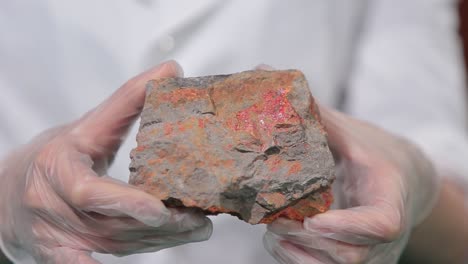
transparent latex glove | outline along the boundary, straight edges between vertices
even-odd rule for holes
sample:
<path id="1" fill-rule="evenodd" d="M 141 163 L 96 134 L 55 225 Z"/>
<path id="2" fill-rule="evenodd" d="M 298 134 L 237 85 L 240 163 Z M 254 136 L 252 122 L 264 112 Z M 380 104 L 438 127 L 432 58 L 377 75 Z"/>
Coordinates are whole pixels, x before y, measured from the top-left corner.
<path id="1" fill-rule="evenodd" d="M 264 238 L 264 243 L 267 250 L 281 263 L 376 263 L 389 264 L 396 263 L 408 239 L 411 228 L 424 219 L 433 207 L 439 189 L 439 181 L 431 164 L 418 149 L 408 142 L 369 124 L 324 107 L 320 107 L 323 122 L 328 133 L 329 145 L 337 162 L 337 180 L 333 185 L 335 197 L 334 209 L 307 219 L 303 223 L 280 219 L 270 224 Z"/>
<path id="2" fill-rule="evenodd" d="M 38 263 L 99 263 L 90 256 L 92 252 L 108 253 L 121 256 L 130 254 L 154 251 L 191 242 L 206 240 L 211 235 L 212 225 L 209 219 L 199 212 L 188 210 L 184 211 L 166 208 L 161 201 L 142 191 L 107 176 L 106 171 L 129 128 L 139 115 L 144 103 L 145 95 L 145 84 L 148 80 L 163 77 L 171 77 L 182 73 L 177 63 L 170 61 L 152 69 L 130 80 L 104 102 L 75 122 L 46 131 L 26 145 L 15 151 L 1 163 L 0 206 L 0 233 L 2 241 L 2 250 L 18 263 L 34 263 L 31 257 Z"/>

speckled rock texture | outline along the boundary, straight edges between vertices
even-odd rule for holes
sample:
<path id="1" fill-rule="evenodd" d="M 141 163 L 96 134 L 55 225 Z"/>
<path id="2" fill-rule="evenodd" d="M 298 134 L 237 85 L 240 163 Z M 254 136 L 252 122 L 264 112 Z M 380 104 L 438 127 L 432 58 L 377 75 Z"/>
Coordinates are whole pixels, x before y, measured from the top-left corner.
<path id="1" fill-rule="evenodd" d="M 150 81 L 137 139 L 138 145 L 131 153 L 131 172 L 130 183 L 161 199 L 169 207 L 199 207 L 208 214 L 229 213 L 251 224 L 268 223 L 281 216 L 300 221 L 305 217 L 326 211 L 332 202 L 331 185 L 334 178 L 334 162 L 326 141 L 326 134 L 320 122 L 319 113 L 304 77 L 299 70 L 281 71 L 248 71 L 235 74 L 192 78 L 169 78 Z"/>

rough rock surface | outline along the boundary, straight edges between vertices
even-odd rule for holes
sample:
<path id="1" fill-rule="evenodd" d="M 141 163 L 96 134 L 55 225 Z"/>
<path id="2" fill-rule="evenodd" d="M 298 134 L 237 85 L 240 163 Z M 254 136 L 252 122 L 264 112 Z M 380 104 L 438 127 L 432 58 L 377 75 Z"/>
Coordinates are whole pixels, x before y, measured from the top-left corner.
<path id="1" fill-rule="evenodd" d="M 150 81 L 137 140 L 138 146 L 131 153 L 131 183 L 159 198 L 169 207 L 199 207 L 208 214 L 229 213 L 249 223 L 268 223 L 280 216 L 298 220 L 327 210 L 332 200 L 330 187 L 334 178 L 334 162 L 327 144 L 326 135 L 319 121 L 319 114 L 303 74 L 294 70 L 282 71 L 249 71 L 230 75 L 210 76 L 194 78 L 169 78 Z"/>

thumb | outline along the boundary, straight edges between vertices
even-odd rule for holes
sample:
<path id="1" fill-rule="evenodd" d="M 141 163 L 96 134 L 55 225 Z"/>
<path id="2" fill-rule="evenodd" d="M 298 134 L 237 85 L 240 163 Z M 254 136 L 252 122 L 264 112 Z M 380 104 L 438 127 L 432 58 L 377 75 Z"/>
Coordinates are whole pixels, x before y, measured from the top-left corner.
<path id="1" fill-rule="evenodd" d="M 145 85 L 149 80 L 154 79 L 179 76 L 183 75 L 182 67 L 174 61 L 168 61 L 152 68 L 133 78 L 128 81 L 112 95 L 106 100 L 79 120 L 77 125 L 72 132 L 79 135 L 84 140 L 85 145 L 90 146 L 99 153 L 104 153 L 116 151 L 127 132 L 129 128 L 138 117 L 143 107 L 146 93 Z"/>
<path id="2" fill-rule="evenodd" d="M 349 157 L 347 156 L 353 155 L 352 152 L 353 142 L 356 142 L 359 131 L 359 122 L 353 118 L 337 111 L 322 105 L 317 104 L 320 112 L 321 122 L 324 126 L 327 133 L 329 147 L 335 157 L 340 158 L 344 156 Z"/>
<path id="3" fill-rule="evenodd" d="M 303 226 L 309 232 L 346 243 L 357 245 L 368 245 L 391 242 L 398 238 L 402 235 L 403 227 L 403 222 L 401 210 L 395 206 L 385 201 L 378 201 L 374 206 L 360 206 L 346 209 L 336 210 L 331 210 L 326 212 L 304 220 Z"/>

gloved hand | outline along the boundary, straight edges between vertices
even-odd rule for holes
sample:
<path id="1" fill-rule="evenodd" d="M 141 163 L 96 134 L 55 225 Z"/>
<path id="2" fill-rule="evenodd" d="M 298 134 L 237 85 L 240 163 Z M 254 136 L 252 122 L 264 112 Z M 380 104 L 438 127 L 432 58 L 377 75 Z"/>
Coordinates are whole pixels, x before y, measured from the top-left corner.
<path id="1" fill-rule="evenodd" d="M 29 255 L 38 263 L 99 263 L 90 256 L 91 252 L 107 253 L 121 255 L 154 251 L 186 243 L 205 240 L 211 235 L 212 225 L 209 219 L 199 212 L 167 209 L 161 201 L 142 191 L 106 176 L 106 172 L 128 129 L 139 115 L 145 99 L 145 84 L 148 80 L 163 77 L 171 77 L 181 73 L 180 67 L 174 62 L 167 62 L 144 73 L 130 80 L 104 102 L 75 122 L 46 131 L 26 145 L 15 151 L 0 164 L 0 232 L 2 243 L 2 250 L 19 263 L 31 262 Z"/>
<path id="2" fill-rule="evenodd" d="M 267 250 L 281 263 L 376 263 L 389 264 L 396 263 L 408 239 L 411 229 L 425 218 L 433 207 L 439 188 L 439 180 L 431 164 L 420 151 L 410 143 L 369 124 L 324 107 L 320 107 L 323 122 L 328 133 L 328 141 L 337 163 L 337 181 L 333 184 L 336 209 L 305 219 L 303 223 L 280 219 L 270 224 L 264 238 L 264 243 Z"/>

